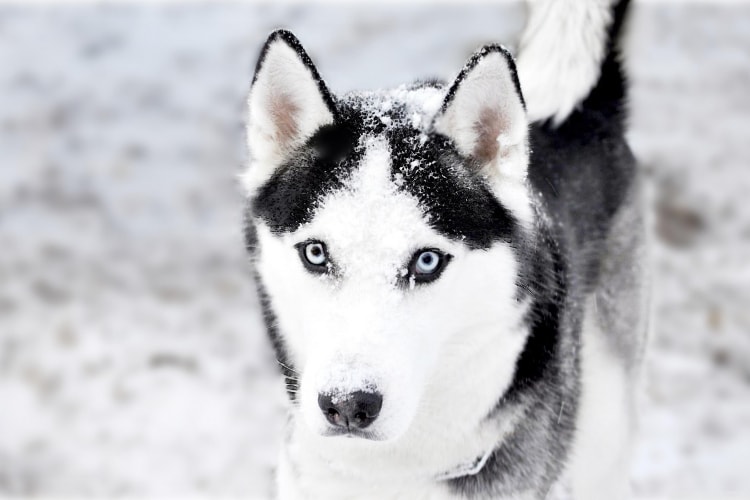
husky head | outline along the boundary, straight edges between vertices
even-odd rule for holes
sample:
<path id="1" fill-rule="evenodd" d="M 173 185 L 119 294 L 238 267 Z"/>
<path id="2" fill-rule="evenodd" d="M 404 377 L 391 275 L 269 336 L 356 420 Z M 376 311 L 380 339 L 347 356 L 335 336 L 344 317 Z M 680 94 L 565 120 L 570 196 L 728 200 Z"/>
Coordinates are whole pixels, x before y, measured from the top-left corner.
<path id="1" fill-rule="evenodd" d="M 258 63 L 249 98 L 248 137 L 251 162 L 243 180 L 249 194 L 248 241 L 254 260 L 270 333 L 286 375 L 289 392 L 310 432 L 322 436 L 345 435 L 392 442 L 426 427 L 446 429 L 478 422 L 494 407 L 513 379 L 515 361 L 525 342 L 518 286 L 519 268 L 518 248 L 532 226 L 533 213 L 525 180 L 528 161 L 527 119 L 511 55 L 499 46 L 486 46 L 473 56 L 450 87 L 432 82 L 383 91 L 332 96 L 298 41 L 289 32 L 277 31 L 269 37 Z"/>

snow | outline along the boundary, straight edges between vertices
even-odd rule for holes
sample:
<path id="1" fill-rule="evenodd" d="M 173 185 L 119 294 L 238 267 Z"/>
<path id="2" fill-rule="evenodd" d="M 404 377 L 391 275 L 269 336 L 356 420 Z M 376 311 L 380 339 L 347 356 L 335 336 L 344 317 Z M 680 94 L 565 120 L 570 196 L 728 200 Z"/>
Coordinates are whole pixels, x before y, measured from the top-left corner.
<path id="1" fill-rule="evenodd" d="M 0 6 L 0 427 L 0 495 L 269 496 L 285 401 L 284 388 L 263 331 L 241 234 L 243 198 L 236 179 L 246 158 L 242 125 L 245 98 L 259 48 L 271 29 L 285 26 L 297 33 L 333 92 L 393 87 L 416 78 L 439 76 L 450 82 L 476 47 L 495 40 L 513 46 L 524 18 L 521 4 L 319 6 L 222 4 L 158 5 Z M 697 4 L 645 2 L 632 20 L 629 64 L 633 82 L 631 142 L 646 171 L 653 197 L 655 280 L 654 326 L 640 421 L 641 435 L 635 451 L 634 486 L 638 497 L 750 497 L 750 286 L 750 205 L 744 202 L 750 189 L 748 127 L 750 123 L 750 7 L 741 3 Z"/>
<path id="2" fill-rule="evenodd" d="M 445 89 L 430 87 L 412 89 L 405 84 L 392 89 L 348 92 L 345 97 L 366 111 L 369 116 L 374 116 L 388 128 L 392 128 L 407 126 L 426 132 L 442 104 L 445 94 Z"/>

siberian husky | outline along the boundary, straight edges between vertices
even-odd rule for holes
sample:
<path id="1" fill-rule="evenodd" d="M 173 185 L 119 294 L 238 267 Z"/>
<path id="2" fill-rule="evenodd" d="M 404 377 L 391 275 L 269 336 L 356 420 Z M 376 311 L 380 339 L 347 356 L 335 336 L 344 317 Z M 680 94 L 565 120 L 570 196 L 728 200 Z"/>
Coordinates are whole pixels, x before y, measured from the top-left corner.
<path id="1" fill-rule="evenodd" d="M 511 53 L 497 44 L 478 49 L 450 85 L 430 80 L 389 90 L 332 95 L 297 39 L 287 31 L 272 32 L 261 53 L 249 96 L 248 138 L 251 161 L 243 179 L 248 198 L 246 235 L 269 334 L 285 377 L 292 408 L 277 473 L 278 499 L 540 499 L 613 500 L 627 497 L 629 445 L 633 419 L 633 388 L 643 350 L 647 316 L 642 221 L 635 161 L 625 141 L 626 85 L 617 50 L 628 2 L 607 0 L 541 0 L 531 3 L 528 23 L 520 43 L 518 73 Z"/>

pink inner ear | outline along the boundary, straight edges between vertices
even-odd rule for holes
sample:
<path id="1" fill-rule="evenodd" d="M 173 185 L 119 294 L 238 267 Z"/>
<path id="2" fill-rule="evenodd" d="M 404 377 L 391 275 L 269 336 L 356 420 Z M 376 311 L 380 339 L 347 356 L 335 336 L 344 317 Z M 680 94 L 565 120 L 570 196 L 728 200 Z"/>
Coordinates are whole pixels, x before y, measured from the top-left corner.
<path id="1" fill-rule="evenodd" d="M 495 108 L 487 107 L 483 107 L 477 120 L 473 126 L 477 138 L 474 150 L 473 156 L 483 164 L 489 163 L 497 157 L 499 148 L 498 138 L 501 133 L 509 127 L 508 121 L 504 114 Z"/>
<path id="2" fill-rule="evenodd" d="M 276 93 L 270 98 L 271 106 L 269 110 L 271 117 L 276 129 L 276 140 L 281 144 L 287 145 L 293 141 L 299 134 L 299 129 L 296 118 L 298 117 L 300 108 L 289 94 L 285 93 Z"/>

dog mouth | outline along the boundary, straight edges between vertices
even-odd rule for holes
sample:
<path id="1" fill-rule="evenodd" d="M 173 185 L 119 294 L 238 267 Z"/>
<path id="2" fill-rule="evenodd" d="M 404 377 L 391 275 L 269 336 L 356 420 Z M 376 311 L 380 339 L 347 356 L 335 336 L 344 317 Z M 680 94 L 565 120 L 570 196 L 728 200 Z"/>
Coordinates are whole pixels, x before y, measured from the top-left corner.
<path id="1" fill-rule="evenodd" d="M 381 441 L 383 440 L 378 434 L 371 431 L 351 427 L 349 428 L 328 428 L 322 435 L 326 437 L 342 437 L 350 439 L 361 439 L 375 441 Z"/>

